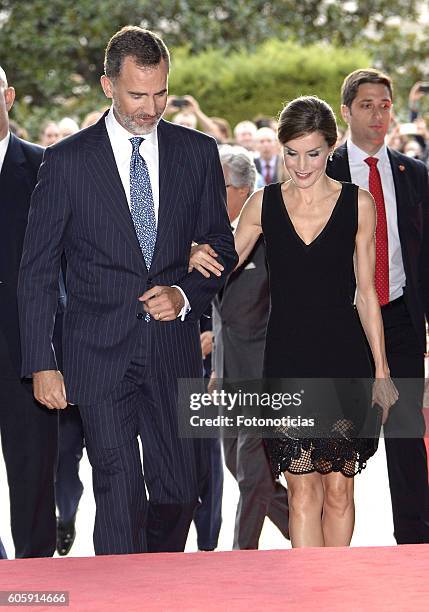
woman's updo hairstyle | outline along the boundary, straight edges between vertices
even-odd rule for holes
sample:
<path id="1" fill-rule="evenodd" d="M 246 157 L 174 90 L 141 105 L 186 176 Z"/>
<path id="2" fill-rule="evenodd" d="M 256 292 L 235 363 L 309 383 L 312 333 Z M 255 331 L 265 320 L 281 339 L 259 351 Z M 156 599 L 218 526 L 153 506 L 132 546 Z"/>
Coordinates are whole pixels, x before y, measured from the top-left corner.
<path id="1" fill-rule="evenodd" d="M 321 133 L 329 147 L 333 147 L 337 140 L 337 127 L 334 113 L 329 104 L 315 96 L 302 96 L 293 100 L 286 105 L 280 114 L 277 133 L 279 142 L 283 145 L 292 140 L 316 132 Z"/>

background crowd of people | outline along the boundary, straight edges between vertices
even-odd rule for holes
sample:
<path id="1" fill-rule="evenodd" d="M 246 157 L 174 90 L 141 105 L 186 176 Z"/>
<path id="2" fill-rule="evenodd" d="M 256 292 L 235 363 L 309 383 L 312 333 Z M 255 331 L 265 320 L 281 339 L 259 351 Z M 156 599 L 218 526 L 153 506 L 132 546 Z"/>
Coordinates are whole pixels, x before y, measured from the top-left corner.
<path id="1" fill-rule="evenodd" d="M 240 146 L 251 152 L 259 174 L 257 184 L 259 186 L 285 179 L 285 172 L 281 155 L 281 148 L 277 139 L 277 118 L 260 115 L 253 117 L 243 117 L 242 121 L 233 126 L 224 118 L 207 116 L 203 111 L 198 101 L 191 95 L 178 96 L 170 95 L 164 115 L 165 118 L 179 125 L 201 131 L 215 138 L 219 145 L 227 144 Z M 422 160 L 429 168 L 429 131 L 425 114 L 421 110 L 422 102 L 429 93 L 429 83 L 419 81 L 414 84 L 409 93 L 409 121 L 400 121 L 393 115 L 387 138 L 387 143 L 389 147 L 413 158 Z M 37 143 L 44 147 L 49 146 L 70 135 L 97 122 L 108 107 L 89 112 L 80 122 L 76 117 L 65 116 L 58 122 L 47 118 L 41 124 Z M 25 127 L 10 119 L 10 129 L 20 137 L 29 141 L 29 134 Z M 338 128 L 339 135 L 337 145 L 340 146 L 347 138 L 347 129 L 340 124 Z M 270 167 L 269 172 L 265 168 L 267 162 Z"/>

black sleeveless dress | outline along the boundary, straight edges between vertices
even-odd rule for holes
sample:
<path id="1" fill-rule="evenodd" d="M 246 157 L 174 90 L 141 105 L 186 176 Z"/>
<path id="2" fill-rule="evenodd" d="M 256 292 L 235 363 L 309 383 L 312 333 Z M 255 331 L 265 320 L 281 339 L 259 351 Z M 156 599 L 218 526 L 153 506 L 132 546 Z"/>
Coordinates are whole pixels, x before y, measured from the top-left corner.
<path id="1" fill-rule="evenodd" d="M 316 417 L 315 428 L 288 426 L 275 427 L 265 441 L 274 476 L 286 471 L 297 474 L 316 472 L 324 474 L 335 471 L 351 477 L 362 470 L 377 448 L 381 414 L 371 403 L 371 386 L 373 373 L 366 341 L 352 297 L 353 259 L 358 221 L 358 186 L 345 182 L 331 215 L 321 233 L 308 246 L 298 235 L 286 209 L 280 183 L 265 187 L 262 206 L 262 228 L 265 241 L 270 283 L 271 309 L 267 330 L 264 364 L 264 379 L 266 388 L 277 390 L 279 379 L 287 379 L 289 386 L 293 380 L 312 379 L 312 392 L 307 395 L 306 416 L 310 413 Z M 361 434 L 368 431 L 375 433 L 365 437 Z M 335 395 L 335 409 L 330 398 Z M 327 384 L 330 391 L 323 395 Z"/>

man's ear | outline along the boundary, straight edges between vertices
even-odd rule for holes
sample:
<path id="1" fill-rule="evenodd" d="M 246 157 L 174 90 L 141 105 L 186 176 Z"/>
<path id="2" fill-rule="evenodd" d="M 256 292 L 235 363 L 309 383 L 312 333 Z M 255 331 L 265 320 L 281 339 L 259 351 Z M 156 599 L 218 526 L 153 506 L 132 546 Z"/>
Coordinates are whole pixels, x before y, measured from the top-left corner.
<path id="1" fill-rule="evenodd" d="M 350 111 L 349 107 L 343 104 L 341 106 L 341 114 L 344 121 L 348 124 L 349 124 L 350 118 Z"/>
<path id="2" fill-rule="evenodd" d="M 13 105 L 15 98 L 15 91 L 14 87 L 7 87 L 4 91 L 4 95 L 6 106 L 8 113 L 11 109 Z"/>
<path id="3" fill-rule="evenodd" d="M 112 89 L 113 89 L 111 80 L 105 75 L 102 75 L 100 78 L 101 85 L 103 90 L 106 97 L 111 99 L 113 96 Z"/>

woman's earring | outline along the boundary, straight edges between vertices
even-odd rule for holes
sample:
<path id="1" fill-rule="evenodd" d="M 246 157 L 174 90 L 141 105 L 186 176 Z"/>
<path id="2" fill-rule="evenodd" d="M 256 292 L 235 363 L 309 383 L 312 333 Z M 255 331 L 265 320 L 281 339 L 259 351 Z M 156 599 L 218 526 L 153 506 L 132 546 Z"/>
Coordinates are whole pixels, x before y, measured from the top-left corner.
<path id="1" fill-rule="evenodd" d="M 329 161 L 332 162 L 333 160 L 333 150 L 329 155 Z"/>

